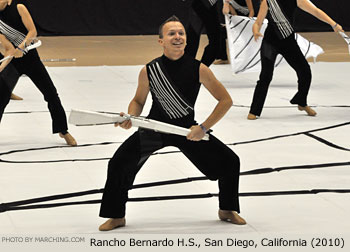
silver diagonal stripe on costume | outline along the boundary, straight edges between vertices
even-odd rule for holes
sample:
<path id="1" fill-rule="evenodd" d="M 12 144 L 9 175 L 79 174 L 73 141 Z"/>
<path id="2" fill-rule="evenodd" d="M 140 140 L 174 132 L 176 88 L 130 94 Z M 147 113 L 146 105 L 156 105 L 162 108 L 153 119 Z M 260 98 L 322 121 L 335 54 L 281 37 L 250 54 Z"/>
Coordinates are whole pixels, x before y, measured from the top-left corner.
<path id="1" fill-rule="evenodd" d="M 219 0 L 208 0 L 211 6 L 212 6 Z"/>
<path id="2" fill-rule="evenodd" d="M 193 107 L 187 104 L 176 91 L 170 83 L 170 82 L 166 77 L 161 68 L 158 62 L 149 65 L 149 70 L 150 82 L 151 90 L 157 98 L 163 109 L 171 119 L 175 119 L 180 118 L 186 116 L 190 113 L 188 110 L 193 111 Z"/>
<path id="3" fill-rule="evenodd" d="M 174 113 L 168 111 L 172 111 L 171 105 L 172 106 L 174 105 L 172 104 L 168 104 L 166 94 L 162 88 L 161 84 L 158 83 L 160 83 L 160 79 L 159 78 L 156 74 L 154 69 L 150 69 L 153 67 L 151 66 L 149 67 L 150 75 L 149 73 L 150 79 L 150 86 L 151 90 L 154 94 L 161 105 L 163 109 L 168 115 L 171 118 L 173 118 L 172 114 Z"/>
<path id="4" fill-rule="evenodd" d="M 2 21 L 0 19 L 0 31 L 9 41 L 13 43 L 16 47 L 22 43 L 25 38 L 25 35 L 22 33 L 13 28 Z"/>
<path id="5" fill-rule="evenodd" d="M 286 38 L 293 33 L 293 29 L 290 23 L 282 11 L 277 1 L 275 0 L 267 0 L 269 4 L 269 10 L 272 17 L 283 37 L 284 38 Z"/>

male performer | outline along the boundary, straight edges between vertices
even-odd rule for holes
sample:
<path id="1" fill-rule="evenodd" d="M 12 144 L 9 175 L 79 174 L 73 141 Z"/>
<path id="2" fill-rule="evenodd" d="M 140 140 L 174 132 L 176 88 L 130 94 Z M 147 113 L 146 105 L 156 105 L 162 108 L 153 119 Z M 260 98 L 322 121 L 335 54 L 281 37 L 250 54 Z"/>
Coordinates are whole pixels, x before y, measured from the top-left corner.
<path id="1" fill-rule="evenodd" d="M 316 112 L 307 105 L 307 97 L 311 82 L 311 72 L 310 67 L 299 47 L 295 39 L 295 34 L 292 26 L 293 14 L 298 7 L 314 16 L 320 20 L 331 25 L 335 32 L 343 31 L 342 27 L 333 20 L 325 13 L 314 5 L 308 0 L 262 0 L 257 19 L 253 26 L 253 32 L 255 40 L 263 36 L 260 31 L 264 18 L 267 16 L 269 22 L 266 30 L 264 36 L 261 47 L 261 73 L 255 89 L 250 111 L 247 118 L 254 121 L 261 114 L 267 93 L 269 85 L 272 79 L 274 69 L 274 65 L 277 55 L 281 54 L 292 68 L 296 71 L 298 79 L 298 91 L 290 102 L 297 105 L 300 111 L 304 111 L 310 116 L 315 116 Z"/>
<path id="2" fill-rule="evenodd" d="M 7 55 L 14 55 L 15 58 L 10 62 L 5 61 L 2 68 L 0 70 L 15 67 L 8 72 L 12 73 L 10 80 L 8 74 L 0 73 L 1 78 L 0 83 L 0 88 L 2 93 L 0 97 L 0 120 L 11 96 L 11 93 L 20 75 L 25 74 L 31 79 L 43 95 L 48 104 L 48 108 L 52 118 L 52 123 L 53 133 L 59 133 L 60 138 L 64 138 L 68 145 L 76 146 L 77 142 L 68 131 L 66 116 L 55 87 L 49 75 L 41 61 L 36 48 L 27 52 L 25 49 L 26 42 L 37 36 L 37 32 L 34 23 L 28 10 L 24 4 L 24 0 L 0 0 L 0 41 L 5 48 Z M 15 71 L 18 75 L 17 80 L 14 82 Z"/>
<path id="3" fill-rule="evenodd" d="M 240 210 L 239 206 L 238 191 L 240 164 L 239 157 L 229 148 L 212 135 L 208 141 L 201 140 L 207 131 L 222 118 L 232 105 L 232 100 L 226 90 L 213 74 L 208 67 L 184 53 L 186 42 L 186 36 L 184 27 L 177 17 L 173 16 L 164 22 L 159 28 L 159 43 L 163 48 L 164 55 L 148 63 L 140 72 L 136 93 L 128 108 L 128 114 L 136 116 L 140 115 L 149 92 L 151 92 L 153 103 L 148 118 L 184 127 L 190 128 L 191 132 L 186 137 L 170 134 L 166 134 L 143 129 L 139 129 L 121 145 L 109 162 L 107 179 L 101 204 L 100 217 L 111 218 L 99 227 L 99 231 L 107 231 L 125 225 L 125 207 L 128 197 L 128 191 L 132 186 L 136 174 L 153 152 L 167 146 L 174 146 L 180 149 L 185 156 L 203 173 L 211 180 L 218 180 L 219 188 L 219 219 L 242 225 L 246 223 L 238 214 Z M 218 104 L 206 120 L 198 126 L 194 119 L 194 107 L 201 83 L 205 86 L 214 97 L 218 100 Z M 130 120 L 119 125 L 123 128 L 128 129 L 132 126 Z"/>

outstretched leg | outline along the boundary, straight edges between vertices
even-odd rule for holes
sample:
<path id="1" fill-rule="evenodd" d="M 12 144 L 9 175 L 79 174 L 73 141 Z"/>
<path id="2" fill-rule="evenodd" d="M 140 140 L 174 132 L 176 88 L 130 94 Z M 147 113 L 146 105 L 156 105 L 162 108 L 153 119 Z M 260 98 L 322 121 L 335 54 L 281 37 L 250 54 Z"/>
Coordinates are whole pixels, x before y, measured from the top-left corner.
<path id="1" fill-rule="evenodd" d="M 108 172 L 100 210 L 100 217 L 111 218 L 108 220 L 99 227 L 99 231 L 108 231 L 120 227 L 125 226 L 125 219 L 126 203 L 128 199 L 128 192 L 132 187 L 136 175 L 146 161 L 153 152 L 161 148 L 162 148 L 162 141 L 159 133 L 141 129 L 136 132 L 121 145 L 109 162 L 108 167 Z"/>
<path id="2" fill-rule="evenodd" d="M 39 90 L 43 95 L 46 102 L 47 102 L 49 111 L 52 119 L 52 129 L 53 133 L 61 133 L 62 137 L 66 140 L 69 145 L 76 145 L 76 141 L 74 139 L 67 131 L 68 130 L 66 114 L 56 89 L 45 67 L 42 63 L 38 54 L 36 50 L 30 50 L 23 58 L 15 59 L 13 63 L 17 70 L 22 74 L 26 74 L 32 81 Z"/>
<path id="3" fill-rule="evenodd" d="M 5 108 L 9 102 L 10 100 L 12 91 L 17 83 L 20 76 L 20 75 L 12 63 L 9 63 L 2 71 L 0 77 L 0 123 Z"/>
<path id="4" fill-rule="evenodd" d="M 0 77 L 0 123 L 5 109 L 10 100 L 11 94 L 11 93 L 8 87 Z"/>
<path id="5" fill-rule="evenodd" d="M 300 111 L 304 111 L 310 116 L 315 116 L 317 113 L 311 108 L 307 104 L 307 98 L 311 83 L 312 76 L 310 67 L 295 39 L 294 36 L 289 36 L 291 37 L 286 39 L 286 46 L 281 48 L 281 53 L 290 66 L 295 70 L 298 78 L 298 91 L 291 100 L 291 104 L 297 104 Z"/>
<path id="6" fill-rule="evenodd" d="M 239 200 L 239 180 L 240 164 L 239 157 L 229 148 L 219 140 L 212 135 L 211 135 L 209 141 L 200 141 L 198 142 L 190 141 L 183 137 L 173 136 L 169 136 L 166 138 L 171 139 L 172 145 L 178 147 L 189 160 L 204 174 L 211 180 L 218 180 L 219 192 L 219 213 L 222 218 L 231 217 L 228 219 L 233 219 L 232 223 L 237 224 L 243 224 L 244 220 L 243 218 L 233 218 L 232 215 L 237 216 L 240 211 Z"/>
<path id="7" fill-rule="evenodd" d="M 276 62 L 277 52 L 271 44 L 270 45 L 267 41 L 263 40 L 260 53 L 261 57 L 261 70 L 260 74 L 259 79 L 255 88 L 252 102 L 249 113 L 247 119 L 252 120 L 257 119 L 257 116 L 260 116 L 264 105 L 268 90 L 271 81 L 273 76 L 274 68 L 275 60 Z"/>

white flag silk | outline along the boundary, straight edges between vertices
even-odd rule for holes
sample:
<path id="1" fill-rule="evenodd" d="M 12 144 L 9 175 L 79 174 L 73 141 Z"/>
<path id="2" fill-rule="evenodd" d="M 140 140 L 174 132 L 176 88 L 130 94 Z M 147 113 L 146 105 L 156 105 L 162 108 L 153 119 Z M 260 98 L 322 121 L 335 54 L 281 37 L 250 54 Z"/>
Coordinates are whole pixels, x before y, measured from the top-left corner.
<path id="1" fill-rule="evenodd" d="M 260 50 L 262 39 L 259 39 L 256 43 L 252 31 L 252 27 L 256 19 L 242 16 L 225 15 L 226 26 L 230 60 L 233 73 L 237 74 L 245 72 L 259 72 L 261 68 L 260 57 Z M 296 34 L 296 40 L 305 58 L 313 57 L 315 62 L 318 55 L 324 52 L 322 48 L 306 39 L 299 34 Z M 275 63 L 275 67 L 286 62 L 282 56 L 278 55 Z M 264 33 L 268 23 L 268 19 L 265 19 L 261 28 L 261 33 Z"/>

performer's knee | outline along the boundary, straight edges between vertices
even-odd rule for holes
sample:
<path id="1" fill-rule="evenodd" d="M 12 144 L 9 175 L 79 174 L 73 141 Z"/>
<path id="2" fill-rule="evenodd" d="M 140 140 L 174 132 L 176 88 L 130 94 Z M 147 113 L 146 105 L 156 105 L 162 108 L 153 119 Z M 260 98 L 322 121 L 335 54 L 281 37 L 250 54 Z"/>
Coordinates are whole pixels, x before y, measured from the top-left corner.
<path id="1" fill-rule="evenodd" d="M 265 68 L 263 68 L 259 76 L 259 82 L 258 80 L 257 85 L 262 86 L 269 86 L 270 82 L 272 81 L 273 75 L 273 69 Z"/>
<path id="2" fill-rule="evenodd" d="M 298 73 L 298 78 L 304 82 L 305 83 L 311 83 L 312 76 L 311 69 L 309 65 L 309 64 L 305 65 Z"/>
<path id="3" fill-rule="evenodd" d="M 210 36 L 209 40 L 209 44 L 216 48 L 219 48 L 220 46 L 220 33 L 218 32 L 214 34 L 211 35 L 213 36 Z"/>
<path id="4" fill-rule="evenodd" d="M 268 88 L 270 83 L 271 83 L 272 78 L 272 74 L 271 76 L 260 76 L 260 78 L 257 82 L 257 83 L 256 87 L 259 88 L 264 88 L 264 89 Z"/>
<path id="5" fill-rule="evenodd" d="M 44 93 L 44 100 L 49 103 L 56 104 L 61 103 L 59 96 L 57 92 L 58 91 L 52 91 Z"/>
<path id="6" fill-rule="evenodd" d="M 234 171 L 239 173 L 240 171 L 240 159 L 234 152 L 234 155 L 232 157 L 232 168 Z"/>
<path id="7" fill-rule="evenodd" d="M 112 158 L 109 162 L 108 165 L 108 176 L 113 176 L 124 173 L 125 171 L 123 164 L 123 162 L 119 162 L 118 160 Z"/>
<path id="8" fill-rule="evenodd" d="M 240 171 L 240 159 L 233 151 L 232 154 L 231 153 L 230 157 L 227 157 L 224 162 L 224 171 L 222 175 L 225 176 L 238 176 Z"/>

